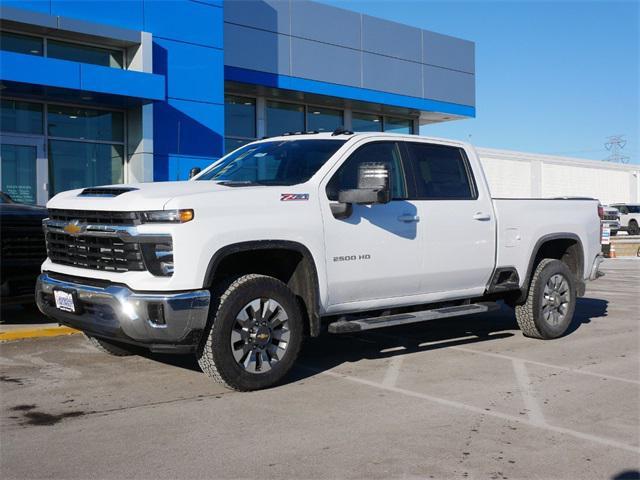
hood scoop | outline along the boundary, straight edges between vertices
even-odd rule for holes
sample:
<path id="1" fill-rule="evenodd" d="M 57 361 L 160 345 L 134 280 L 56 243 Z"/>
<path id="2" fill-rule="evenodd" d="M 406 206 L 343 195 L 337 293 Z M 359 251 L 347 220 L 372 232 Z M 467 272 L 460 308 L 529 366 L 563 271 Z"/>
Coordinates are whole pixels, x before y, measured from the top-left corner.
<path id="1" fill-rule="evenodd" d="M 138 190 L 137 188 L 129 187 L 94 187 L 85 189 L 77 196 L 92 197 L 115 197 L 120 195 L 131 191 Z"/>

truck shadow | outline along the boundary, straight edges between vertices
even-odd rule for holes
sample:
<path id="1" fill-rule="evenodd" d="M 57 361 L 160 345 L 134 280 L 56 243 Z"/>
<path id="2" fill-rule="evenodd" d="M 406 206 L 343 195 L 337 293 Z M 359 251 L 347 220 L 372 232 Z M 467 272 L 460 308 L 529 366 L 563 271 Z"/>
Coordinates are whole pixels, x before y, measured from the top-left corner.
<path id="1" fill-rule="evenodd" d="M 296 382 L 334 368 L 345 363 L 353 363 L 363 360 L 383 359 L 416 352 L 424 352 L 501 340 L 520 334 L 512 308 L 503 305 L 501 309 L 494 312 L 395 327 L 354 334 L 331 335 L 326 333 L 317 338 L 310 338 L 305 341 L 298 361 L 291 374 L 285 379 L 284 384 Z M 574 332 L 584 324 L 588 324 L 594 319 L 607 316 L 608 301 L 600 299 L 580 298 L 577 304 L 573 322 L 566 335 Z M 146 353 L 142 355 L 151 360 L 182 368 L 196 371 L 200 369 L 193 355 L 170 355 Z"/>

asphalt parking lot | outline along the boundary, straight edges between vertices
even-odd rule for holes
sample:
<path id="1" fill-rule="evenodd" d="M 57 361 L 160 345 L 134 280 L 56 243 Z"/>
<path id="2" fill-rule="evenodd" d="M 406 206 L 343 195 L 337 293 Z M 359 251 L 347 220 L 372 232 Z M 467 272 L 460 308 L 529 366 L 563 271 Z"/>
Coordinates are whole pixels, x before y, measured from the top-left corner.
<path id="1" fill-rule="evenodd" d="M 616 259 L 605 262 L 606 276 L 589 286 L 586 297 L 579 301 L 572 333 L 561 339 L 546 342 L 524 338 L 518 331 L 511 310 L 348 336 L 327 336 L 308 341 L 298 366 L 286 385 L 254 393 L 232 393 L 208 381 L 191 358 L 163 356 L 116 358 L 94 351 L 79 335 L 5 343 L 0 346 L 1 430 L 1 473 L 3 478 L 419 478 L 500 479 L 514 478 L 613 479 L 639 478 L 640 462 L 640 261 Z"/>

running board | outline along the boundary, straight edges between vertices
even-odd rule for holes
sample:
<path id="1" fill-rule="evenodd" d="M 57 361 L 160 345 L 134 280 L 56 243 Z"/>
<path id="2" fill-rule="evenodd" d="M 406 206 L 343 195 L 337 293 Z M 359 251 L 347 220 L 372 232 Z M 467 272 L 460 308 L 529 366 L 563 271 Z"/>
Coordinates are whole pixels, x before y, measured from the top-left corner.
<path id="1" fill-rule="evenodd" d="M 496 310 L 500 308 L 498 304 L 493 302 L 471 304 L 446 307 L 407 313 L 396 314 L 355 320 L 340 320 L 329 324 L 328 329 L 329 333 L 337 334 L 358 332 L 368 330 L 393 326 L 436 320 L 449 317 L 483 313 Z"/>

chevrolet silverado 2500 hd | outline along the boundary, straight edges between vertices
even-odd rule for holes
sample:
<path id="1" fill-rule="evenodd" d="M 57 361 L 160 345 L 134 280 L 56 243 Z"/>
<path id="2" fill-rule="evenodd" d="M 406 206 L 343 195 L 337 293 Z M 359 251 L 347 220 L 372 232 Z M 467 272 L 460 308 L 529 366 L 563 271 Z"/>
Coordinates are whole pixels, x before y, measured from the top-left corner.
<path id="1" fill-rule="evenodd" d="M 318 336 L 324 329 L 337 334 L 488 311 L 502 300 L 514 307 L 518 323 L 525 336 L 548 339 L 563 335 L 572 321 L 576 298 L 584 294 L 586 280 L 596 279 L 601 258 L 599 205 L 597 200 L 492 199 L 475 148 L 464 142 L 377 133 L 357 134 L 340 130 L 333 133 L 291 135 L 256 141 L 230 153 L 188 181 L 98 187 L 59 193 L 48 204 L 48 218 L 44 222 L 48 253 L 37 287 L 37 301 L 42 312 L 62 323 L 82 330 L 95 346 L 113 355 L 127 355 L 136 346 L 159 352 L 195 353 L 205 374 L 239 391 L 268 387 L 280 381 L 294 364 L 304 335 Z"/>

